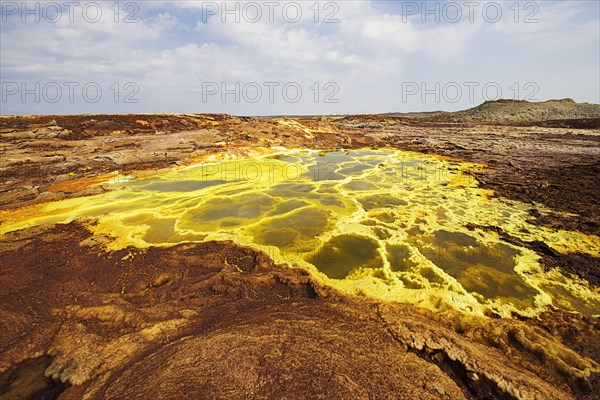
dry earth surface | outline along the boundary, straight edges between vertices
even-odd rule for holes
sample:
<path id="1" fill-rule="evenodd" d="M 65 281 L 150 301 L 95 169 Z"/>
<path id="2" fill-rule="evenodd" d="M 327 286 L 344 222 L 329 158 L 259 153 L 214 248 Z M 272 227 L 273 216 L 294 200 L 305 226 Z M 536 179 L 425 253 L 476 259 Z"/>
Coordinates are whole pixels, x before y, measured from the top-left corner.
<path id="1" fill-rule="evenodd" d="M 367 297 L 347 296 L 317 281 L 305 270 L 277 265 L 264 253 L 229 242 L 210 242 L 106 252 L 85 226 L 76 221 L 65 225 L 41 226 L 4 234 L 0 246 L 0 398 L 101 398 L 265 398 L 440 399 L 535 398 L 539 399 L 596 398 L 600 390 L 600 319 L 551 309 L 535 318 L 518 316 L 503 319 L 466 316 L 453 311 L 434 313 L 409 305 L 378 302 Z M 116 171 L 145 176 L 176 166 L 209 160 L 261 154 L 278 147 L 320 149 L 384 147 L 434 154 L 489 165 L 483 172 L 473 172 L 483 187 L 494 190 L 495 195 L 532 203 L 531 220 L 541 225 L 600 235 L 600 116 L 596 110 L 570 120 L 550 113 L 539 119 L 455 120 L 453 116 L 407 116 L 373 115 L 311 118 L 262 118 L 221 115 L 95 115 L 28 117 L 0 117 L 0 143 L 2 155 L 1 209 L 8 210 L 49 201 L 96 194 L 109 189 L 102 184 Z M 557 252 L 541 242 L 521 243 L 540 254 L 545 268 L 559 268 L 587 280 L 594 289 L 600 285 L 600 259 L 585 254 Z M 543 217 L 534 209 L 540 203 L 557 212 Z M 496 226 L 476 227 L 497 231 L 507 242 L 516 241 Z"/>

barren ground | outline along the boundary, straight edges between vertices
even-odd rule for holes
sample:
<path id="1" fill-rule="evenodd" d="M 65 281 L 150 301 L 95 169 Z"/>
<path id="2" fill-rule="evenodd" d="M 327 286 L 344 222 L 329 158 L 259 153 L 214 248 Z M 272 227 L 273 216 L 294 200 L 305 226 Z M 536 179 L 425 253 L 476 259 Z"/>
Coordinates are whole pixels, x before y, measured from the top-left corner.
<path id="1" fill-rule="evenodd" d="M 165 398 L 178 397 L 195 398 L 470 398 L 595 398 L 600 390 L 600 326 L 598 318 L 551 310 L 533 319 L 516 316 L 509 319 L 468 317 L 455 312 L 434 313 L 408 305 L 381 303 L 365 297 L 349 297 L 317 281 L 302 270 L 275 265 L 265 254 L 230 242 L 210 242 L 106 253 L 82 224 L 75 222 L 65 225 L 43 226 L 5 234 L 1 240 L 0 293 L 0 398 Z M 222 115 L 100 115 L 94 116 L 0 117 L 2 159 L 1 208 L 7 210 L 59 199 L 96 194 L 107 190 L 102 184 L 115 170 L 145 176 L 166 168 L 208 160 L 265 153 L 274 147 L 324 149 L 385 147 L 435 154 L 488 165 L 483 172 L 473 172 L 482 187 L 492 189 L 495 195 L 532 203 L 531 220 L 540 225 L 600 235 L 600 128 L 595 121 L 571 121 L 544 127 L 441 122 L 380 116 L 299 119 L 241 118 Z M 560 254 L 542 242 L 519 243 L 541 254 L 545 268 L 558 268 L 587 280 L 593 289 L 600 285 L 600 259 L 581 253 Z M 538 203 L 557 211 L 543 217 L 534 210 Z M 477 227 L 497 231 L 507 242 L 516 241 L 498 227 Z"/>

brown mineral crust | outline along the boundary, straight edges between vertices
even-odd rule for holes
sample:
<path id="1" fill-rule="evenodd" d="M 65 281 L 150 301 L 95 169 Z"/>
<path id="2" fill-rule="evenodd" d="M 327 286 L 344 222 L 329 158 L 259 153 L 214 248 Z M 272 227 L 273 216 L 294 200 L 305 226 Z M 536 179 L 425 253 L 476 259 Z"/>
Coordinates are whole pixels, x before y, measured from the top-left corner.
<path id="1" fill-rule="evenodd" d="M 552 312 L 535 325 L 528 321 L 471 317 L 449 311 L 437 314 L 408 305 L 378 303 L 367 298 L 345 296 L 313 279 L 305 270 L 275 265 L 266 254 L 228 242 L 193 243 L 145 249 L 129 248 L 109 253 L 94 243 L 92 234 L 80 222 L 71 224 L 31 228 L 5 235 L 0 252 L 0 397 L 5 398 L 182 398 L 324 398 L 377 399 L 412 398 L 437 399 L 531 398 L 548 399 L 591 398 L 599 391 L 597 378 L 600 343 L 597 319 Z"/>
<path id="2" fill-rule="evenodd" d="M 220 114 L 203 115 L 189 114 L 128 114 L 100 115 L 68 115 L 46 116 L 10 116 L 2 117 L 1 122 L 2 133 L 30 132 L 39 136 L 44 135 L 55 136 L 70 140 L 115 134 L 138 134 L 162 132 L 171 133 L 204 128 L 214 122 L 224 121 L 239 122 L 253 119 L 249 117 L 240 117 L 233 121 L 228 115 Z"/>

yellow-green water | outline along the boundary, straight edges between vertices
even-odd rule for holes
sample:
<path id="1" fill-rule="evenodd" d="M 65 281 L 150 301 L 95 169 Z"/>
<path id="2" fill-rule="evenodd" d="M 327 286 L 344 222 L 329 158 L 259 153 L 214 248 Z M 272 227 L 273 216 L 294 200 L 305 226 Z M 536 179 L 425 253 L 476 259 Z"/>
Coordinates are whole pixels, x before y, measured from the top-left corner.
<path id="1" fill-rule="evenodd" d="M 482 314 L 489 308 L 507 317 L 513 311 L 533 315 L 548 305 L 589 314 L 600 314 L 600 293 L 579 280 L 556 271 L 543 272 L 537 255 L 530 250 L 503 242 L 495 233 L 466 229 L 466 224 L 501 227 L 506 233 L 525 240 L 541 240 L 561 252 L 577 251 L 599 256 L 600 238 L 576 232 L 556 231 L 529 224 L 531 205 L 489 197 L 465 171 L 483 168 L 474 164 L 450 162 L 433 156 L 389 150 L 361 150 L 348 152 L 291 151 L 273 156 L 192 166 L 144 179 L 118 178 L 111 183 L 112 191 L 96 196 L 66 200 L 4 213 L 2 230 L 6 232 L 42 223 L 66 222 L 78 218 L 98 218 L 98 224 L 91 227 L 96 234 L 115 238 L 106 246 L 110 250 L 131 245 L 143 247 L 201 240 L 229 239 L 265 250 L 277 261 L 309 269 L 320 279 L 347 292 L 364 294 L 386 300 L 409 302 L 437 310 L 456 308 L 469 313 Z M 549 211 L 537 206 L 542 213 Z"/>

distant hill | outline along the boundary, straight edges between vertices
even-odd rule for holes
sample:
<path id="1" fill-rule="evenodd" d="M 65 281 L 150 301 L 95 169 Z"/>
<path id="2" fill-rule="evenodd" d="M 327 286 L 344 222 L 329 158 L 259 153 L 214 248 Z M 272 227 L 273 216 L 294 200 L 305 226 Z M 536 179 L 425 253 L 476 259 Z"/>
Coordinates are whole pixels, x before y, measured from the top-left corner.
<path id="1" fill-rule="evenodd" d="M 473 122 L 496 123 L 528 123 L 546 121 L 590 119 L 600 119 L 600 104 L 578 103 L 571 99 L 563 99 L 561 100 L 550 100 L 542 102 L 532 102 L 521 100 L 504 100 L 488 101 L 480 105 L 473 108 L 461 111 L 438 114 L 427 117 L 428 121 L 445 122 Z"/>

